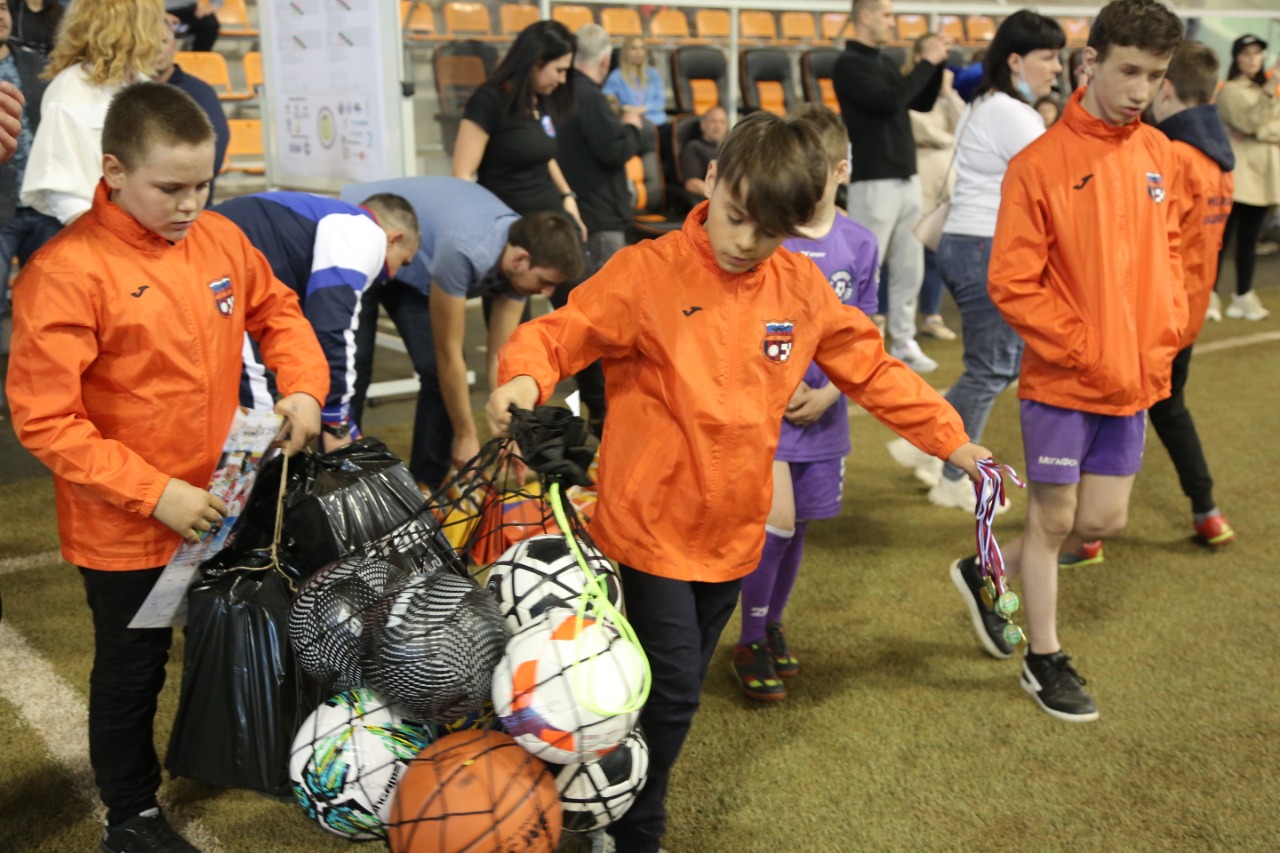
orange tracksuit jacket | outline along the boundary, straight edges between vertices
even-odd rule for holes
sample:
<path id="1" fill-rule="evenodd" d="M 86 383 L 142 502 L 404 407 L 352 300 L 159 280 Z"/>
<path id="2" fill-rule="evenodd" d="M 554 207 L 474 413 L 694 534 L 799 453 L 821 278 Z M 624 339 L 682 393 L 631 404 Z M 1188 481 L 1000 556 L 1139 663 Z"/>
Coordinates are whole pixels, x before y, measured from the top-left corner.
<path id="1" fill-rule="evenodd" d="M 276 369 L 281 393 L 304 392 L 323 402 L 329 385 L 327 362 L 293 292 L 275 279 L 268 264 L 234 224 L 215 213 L 204 211 L 183 240 L 173 244 L 146 229 L 108 198 L 105 183 L 100 183 L 91 209 L 37 253 L 23 269 L 13 288 L 14 324 L 7 388 L 19 441 L 53 471 L 62 554 L 71 563 L 99 570 L 134 570 L 166 564 L 182 540 L 150 515 L 172 476 L 204 488 L 215 467 L 237 405 L 245 330 L 262 343 L 264 355 Z"/>
<path id="2" fill-rule="evenodd" d="M 1188 302 L 1188 323 L 1181 337 L 1180 349 L 1192 345 L 1202 329 L 1213 289 L 1216 283 L 1225 227 L 1232 205 L 1234 182 L 1232 175 L 1202 151 L 1187 142 L 1174 141 L 1173 146 L 1183 171 L 1183 195 L 1181 200 L 1182 265 Z"/>
<path id="3" fill-rule="evenodd" d="M 991 299 L 1025 343 L 1018 397 L 1068 409 L 1115 416 L 1131 416 L 1170 394 L 1171 365 L 1189 321 L 1180 254 L 1181 172 L 1171 142 L 1160 132 L 1138 122 L 1115 128 L 1090 115 L 1080 104 L 1084 87 L 1071 96 L 1062 119 L 1012 159 L 1005 180 L 988 274 Z"/>
<path id="4" fill-rule="evenodd" d="M 602 357 L 609 405 L 599 464 L 599 502 L 590 531 L 606 554 L 629 566 L 659 576 L 688 581 L 727 581 L 749 574 L 759 562 L 772 492 L 772 464 L 785 408 L 811 361 L 816 360 L 834 384 L 923 450 L 943 459 L 968 440 L 960 418 L 945 400 L 909 368 L 887 355 L 875 326 L 858 309 L 842 305 L 813 261 L 782 249 L 747 273 L 727 274 L 716 265 L 705 227 L 706 201 L 691 213 L 681 231 L 619 251 L 596 276 L 573 291 L 566 307 L 519 327 L 500 353 L 499 382 L 526 374 L 536 379 L 544 402 L 560 380 Z"/>

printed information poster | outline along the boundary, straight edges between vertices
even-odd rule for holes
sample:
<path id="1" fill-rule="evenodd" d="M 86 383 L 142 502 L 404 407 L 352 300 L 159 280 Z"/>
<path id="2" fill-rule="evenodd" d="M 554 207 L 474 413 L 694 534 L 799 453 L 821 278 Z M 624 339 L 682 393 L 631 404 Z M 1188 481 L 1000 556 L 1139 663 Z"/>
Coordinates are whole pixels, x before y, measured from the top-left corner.
<path id="1" fill-rule="evenodd" d="M 227 516 L 216 533 L 196 543 L 184 542 L 167 565 L 128 628 L 159 628 L 185 625 L 188 589 L 196 578 L 198 566 L 221 550 L 241 513 L 264 460 L 283 423 L 283 418 L 271 412 L 240 409 L 235 415 L 218 464 L 207 489 L 225 502 L 228 508 Z"/>
<path id="2" fill-rule="evenodd" d="M 258 5 L 267 37 L 273 49 L 267 91 L 273 121 L 271 138 L 275 163 L 282 175 L 360 182 L 385 179 L 389 174 L 388 148 L 395 125 L 388 122 L 386 106 L 388 85 L 399 86 L 384 77 L 384 51 L 399 51 L 399 45 L 384 43 L 378 8 L 387 0 L 276 0 Z"/>

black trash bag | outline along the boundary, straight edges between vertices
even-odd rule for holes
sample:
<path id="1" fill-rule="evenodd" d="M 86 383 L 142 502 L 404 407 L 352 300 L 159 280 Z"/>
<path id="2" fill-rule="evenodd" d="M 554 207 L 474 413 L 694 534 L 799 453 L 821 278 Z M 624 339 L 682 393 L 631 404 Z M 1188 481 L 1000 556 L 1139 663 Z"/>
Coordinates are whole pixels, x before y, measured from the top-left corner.
<path id="1" fill-rule="evenodd" d="M 289 760 L 293 739 L 306 715 L 323 699 L 318 688 L 303 678 L 287 641 L 292 592 L 284 576 L 270 568 L 270 555 L 261 552 L 239 555 L 224 550 L 201 566 L 201 580 L 190 589 L 181 695 L 166 759 L 169 773 L 217 786 L 248 789 L 276 796 L 290 795 Z"/>

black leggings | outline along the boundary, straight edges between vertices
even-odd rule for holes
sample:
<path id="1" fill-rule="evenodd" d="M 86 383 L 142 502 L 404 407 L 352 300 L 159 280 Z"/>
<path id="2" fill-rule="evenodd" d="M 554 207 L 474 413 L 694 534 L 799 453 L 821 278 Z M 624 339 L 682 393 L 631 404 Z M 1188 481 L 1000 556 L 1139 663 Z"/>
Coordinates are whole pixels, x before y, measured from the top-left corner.
<path id="1" fill-rule="evenodd" d="M 1257 246 L 1268 207 L 1244 204 L 1237 201 L 1233 205 L 1225 227 L 1223 238 L 1223 251 L 1219 258 L 1219 279 L 1226 250 L 1234 234 L 1236 241 L 1235 257 L 1236 261 L 1237 279 L 1236 292 L 1238 296 L 1251 292 L 1256 264 Z"/>

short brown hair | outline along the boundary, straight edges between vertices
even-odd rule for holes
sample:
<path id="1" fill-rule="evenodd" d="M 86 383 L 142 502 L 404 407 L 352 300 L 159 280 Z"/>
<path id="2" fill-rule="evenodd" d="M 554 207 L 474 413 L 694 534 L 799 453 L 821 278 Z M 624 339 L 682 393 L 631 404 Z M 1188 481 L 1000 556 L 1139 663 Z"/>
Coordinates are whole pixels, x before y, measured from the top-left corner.
<path id="1" fill-rule="evenodd" d="M 420 224 L 415 210 L 409 202 L 401 196 L 390 193 L 379 193 L 365 199 L 360 206 L 368 209 L 373 212 L 379 221 L 406 233 L 415 244 L 420 240 Z"/>
<path id="2" fill-rule="evenodd" d="M 1156 0 L 1113 0 L 1100 10 L 1090 30 L 1087 45 L 1097 52 L 1096 62 L 1104 61 L 1112 46 L 1133 47 L 1158 56 L 1171 55 L 1182 40 L 1183 25 L 1180 19 L 1167 7 Z"/>
<path id="3" fill-rule="evenodd" d="M 716 180 L 732 192 L 754 222 L 769 231 L 795 235 L 799 227 L 813 217 L 817 204 L 824 195 L 828 173 L 825 157 L 815 156 L 824 149 L 823 140 L 811 121 L 794 118 L 782 118 L 763 111 L 752 114 L 735 125 L 720 146 L 717 157 Z"/>
<path id="4" fill-rule="evenodd" d="M 840 116 L 822 103 L 806 103 L 798 107 L 793 113 L 795 119 L 810 122 L 820 136 L 829 172 L 835 170 L 841 162 L 849 159 L 849 148 L 850 142 L 847 128 Z"/>
<path id="5" fill-rule="evenodd" d="M 214 130 L 206 113 L 191 97 L 175 86 L 159 83 L 144 82 L 127 86 L 114 96 L 107 111 L 102 133 L 102 153 L 114 155 L 128 172 L 141 166 L 153 145 L 177 146 L 182 145 L 197 146 L 214 141 Z"/>
<path id="6" fill-rule="evenodd" d="M 1220 65 L 1219 58 L 1213 49 L 1199 41 L 1184 41 L 1177 48 L 1165 76 L 1173 86 L 1178 100 L 1189 106 L 1197 106 L 1210 103 L 1215 95 Z"/>
<path id="7" fill-rule="evenodd" d="M 513 246 L 524 249 L 529 252 L 531 266 L 559 270 L 569 282 L 580 280 L 585 268 L 585 263 L 579 229 L 566 215 L 551 211 L 541 211 L 523 217 L 513 224 L 508 234 L 507 242 Z"/>

